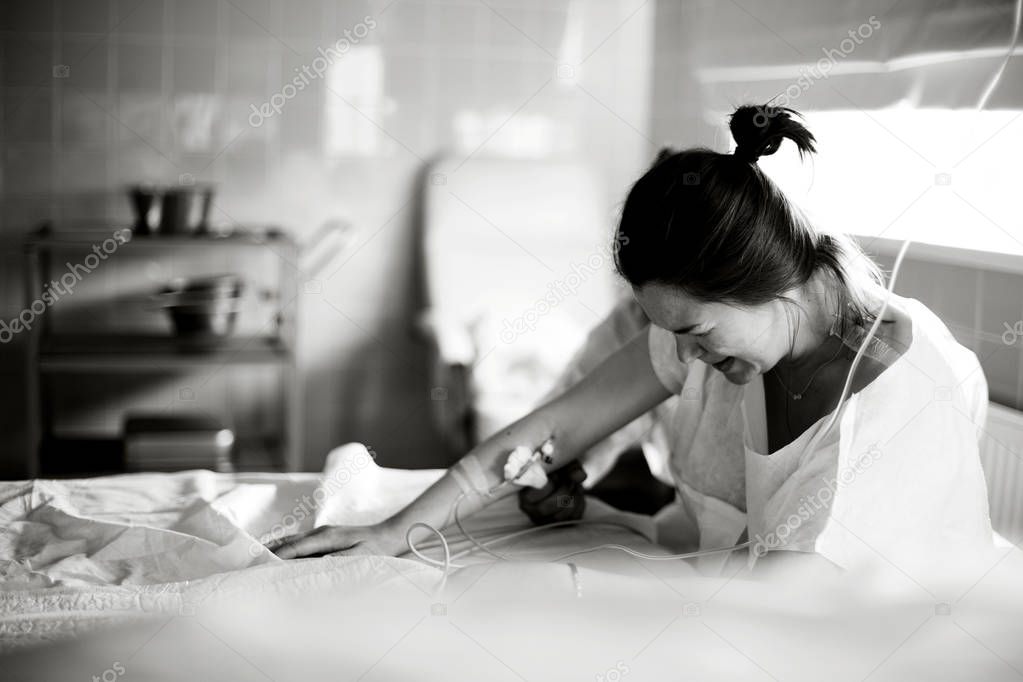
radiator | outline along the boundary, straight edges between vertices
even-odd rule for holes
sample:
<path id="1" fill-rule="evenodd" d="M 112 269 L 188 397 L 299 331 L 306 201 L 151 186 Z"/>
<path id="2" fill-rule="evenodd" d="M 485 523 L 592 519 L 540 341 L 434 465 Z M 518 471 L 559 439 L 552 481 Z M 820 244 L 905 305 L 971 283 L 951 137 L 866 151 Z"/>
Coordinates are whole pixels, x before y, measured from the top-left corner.
<path id="1" fill-rule="evenodd" d="M 1023 413 L 991 402 L 989 406 L 986 427 L 981 437 L 980 454 L 988 489 L 992 525 L 996 532 L 1013 542 L 1019 542 L 1023 537 Z"/>

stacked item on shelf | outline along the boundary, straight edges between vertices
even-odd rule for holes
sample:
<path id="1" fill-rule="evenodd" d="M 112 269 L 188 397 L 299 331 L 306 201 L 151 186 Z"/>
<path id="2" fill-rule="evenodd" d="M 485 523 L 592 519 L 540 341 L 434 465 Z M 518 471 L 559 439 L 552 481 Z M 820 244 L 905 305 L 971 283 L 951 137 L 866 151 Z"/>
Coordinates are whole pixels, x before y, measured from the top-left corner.
<path id="1" fill-rule="evenodd" d="M 234 433 L 215 417 L 200 414 L 168 415 L 135 414 L 126 416 L 124 428 L 125 467 L 130 471 L 173 471 L 191 469 L 210 469 L 221 472 L 232 472 L 233 467 L 231 454 L 235 438 Z"/>

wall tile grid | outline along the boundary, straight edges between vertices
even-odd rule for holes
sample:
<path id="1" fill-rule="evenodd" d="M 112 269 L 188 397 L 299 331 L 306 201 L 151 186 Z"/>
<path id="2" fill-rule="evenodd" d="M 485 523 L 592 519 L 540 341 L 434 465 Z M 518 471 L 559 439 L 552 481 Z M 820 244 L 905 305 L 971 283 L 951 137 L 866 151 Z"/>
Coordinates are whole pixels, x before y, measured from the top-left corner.
<path id="1" fill-rule="evenodd" d="M 901 295 L 922 301 L 944 320 L 958 341 L 976 354 L 985 372 L 991 400 L 1016 409 L 1023 409 L 1023 334 L 1014 333 L 1023 328 L 1023 275 L 915 260 L 907 255 L 897 281 L 896 291 Z M 888 273 L 894 259 L 881 257 L 877 260 Z"/>
<path id="2" fill-rule="evenodd" d="M 540 146 L 545 157 L 578 156 L 592 160 L 606 179 L 608 225 L 629 181 L 650 157 L 647 82 L 640 78 L 651 42 L 652 12 L 625 1 L 598 3 L 520 1 L 487 3 L 407 0 L 365 2 L 222 0 L 11 0 L 0 7 L 0 314 L 8 320 L 24 306 L 21 241 L 43 219 L 65 226 L 83 223 L 124 224 L 132 219 L 123 188 L 133 182 L 211 181 L 219 187 L 213 218 L 217 223 L 280 224 L 305 240 L 326 223 L 349 225 L 344 250 L 325 271 L 302 276 L 323 282 L 301 289 L 300 361 L 305 382 L 306 466 L 316 470 L 331 446 L 355 438 L 371 443 L 394 466 L 436 466 L 445 460 L 430 424 L 425 350 L 408 332 L 418 299 L 413 276 L 414 188 L 420 168 L 439 153 L 487 155 Z M 0 399 L 0 428 L 19 435 L 25 418 L 23 395 L 24 345 L 17 341 L 0 354 L 0 376 L 10 388 Z M 103 432 L 117 427 L 117 406 L 106 400 L 93 411 L 70 407 L 68 423 Z M 321 76 L 307 77 L 301 91 L 284 88 L 345 34 L 352 47 Z M 153 267 L 125 261 L 103 286 L 113 291 L 124 282 L 143 290 Z M 0 467 L 16 472 L 26 444 L 15 441 L 0 447 Z M 248 400 L 244 387 L 237 396 L 216 387 L 226 402 Z M 575 74 L 558 73 L 559 62 L 581 63 Z M 283 105 L 269 116 L 254 114 L 271 101 Z M 188 271 L 184 253 L 169 268 Z M 259 415 L 263 407 L 241 405 L 240 412 Z M 73 321 L 76 301 L 61 305 Z M 242 267 L 261 272 L 259 263 Z"/>
<path id="3" fill-rule="evenodd" d="M 439 154 L 581 156 L 599 168 L 606 186 L 608 227 L 629 183 L 651 159 L 659 143 L 723 145 L 702 115 L 694 83 L 686 79 L 686 24 L 674 3 L 505 0 L 500 2 L 399 0 L 274 2 L 253 0 L 11 0 L 0 7 L 0 315 L 9 320 L 24 305 L 21 241 L 39 221 L 126 223 L 131 215 L 122 187 L 131 182 L 211 181 L 219 186 L 214 221 L 284 225 L 304 241 L 326 223 L 349 225 L 342 252 L 321 272 L 305 273 L 300 284 L 300 362 L 305 383 L 306 467 L 316 469 L 331 446 L 354 438 L 371 444 L 394 466 L 437 466 L 447 461 L 429 422 L 427 350 L 408 332 L 421 296 L 415 278 L 415 187 L 421 167 Z M 1014 346 L 1001 341 L 1005 327 L 1023 319 L 1020 276 L 910 261 L 898 289 L 929 304 L 984 363 L 993 399 L 1023 410 L 1023 338 Z M 17 436 L 0 445 L 0 472 L 17 472 L 24 455 L 23 344 L 0 348 L 0 429 Z M 126 322 L 121 310 L 97 310 L 95 297 L 128 286 L 142 292 L 166 273 L 145 263 L 121 262 L 60 310 L 68 322 Z M 204 405 L 226 405 L 240 420 L 265 421 L 267 379 L 234 376 L 210 382 Z M 95 395 L 110 396 L 90 411 L 68 398 L 68 429 L 107 432 L 118 425 L 117 387 L 101 386 Z M 283 86 L 361 21 L 369 29 L 331 70 L 292 94 Z M 174 393 L 175 379 L 123 388 L 143 404 Z M 164 269 L 181 275 L 200 267 L 180 254 Z M 260 117 L 252 109 L 288 94 L 279 113 Z M 242 268 L 257 280 L 267 266 L 246 262 Z M 227 261 L 203 264 L 214 269 L 235 266 Z M 142 326 L 156 323 L 138 311 Z"/>

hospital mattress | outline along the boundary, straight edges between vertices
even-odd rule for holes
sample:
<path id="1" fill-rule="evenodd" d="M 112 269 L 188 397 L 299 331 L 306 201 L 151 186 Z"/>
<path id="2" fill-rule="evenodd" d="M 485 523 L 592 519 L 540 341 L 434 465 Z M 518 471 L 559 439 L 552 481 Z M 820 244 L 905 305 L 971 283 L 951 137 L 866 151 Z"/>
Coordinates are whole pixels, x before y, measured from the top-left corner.
<path id="1" fill-rule="evenodd" d="M 0 482 L 0 649 L 75 636 L 141 613 L 174 613 L 227 590 L 244 591 L 274 586 L 289 590 L 316 574 L 335 589 L 354 590 L 373 585 L 384 585 L 400 575 L 436 586 L 444 572 L 407 554 L 400 558 L 316 559 L 285 562 L 261 546 L 267 538 L 309 530 L 318 523 L 361 525 L 381 520 L 408 503 L 442 474 L 442 470 L 401 470 L 378 467 L 360 446 L 345 446 L 332 452 L 323 474 L 219 474 L 204 470 L 162 474 L 133 474 L 73 480 L 43 480 Z M 650 539 L 652 528 L 649 518 L 615 510 L 593 499 L 586 516 L 593 524 L 529 534 L 501 548 L 522 559 L 537 560 L 606 542 L 623 542 L 647 551 L 658 551 Z M 496 503 L 467 521 L 466 529 L 481 541 L 532 527 L 511 496 Z M 428 534 L 416 535 L 417 546 L 428 556 L 442 558 L 439 541 Z M 605 568 L 631 574 L 642 570 L 634 561 L 607 556 Z M 456 530 L 446 532 L 452 553 L 468 549 L 471 543 Z M 490 563 L 485 555 L 464 557 L 459 565 Z"/>
<path id="2" fill-rule="evenodd" d="M 329 557 L 282 562 L 257 542 L 274 533 L 303 531 L 318 522 L 370 523 L 402 507 L 442 473 L 382 469 L 363 456 L 364 450 L 348 446 L 333 452 L 323 474 L 227 475 L 203 471 L 117 476 L 86 480 L 14 482 L 0 485 L 0 638 L 3 679 L 270 680 L 356 679 L 365 680 L 644 680 L 649 679 L 762 680 L 1016 680 L 1023 668 L 1023 552 L 1008 545 L 957 573 L 937 572 L 933 581 L 914 580 L 892 565 L 886 576 L 844 575 L 828 581 L 793 578 L 767 584 L 735 574 L 704 578 L 683 561 L 646 561 L 611 548 L 552 562 L 558 555 L 607 543 L 652 553 L 663 553 L 650 539 L 650 519 L 614 511 L 591 498 L 587 525 L 534 532 L 494 546 L 514 560 L 497 562 L 479 552 L 457 560 L 462 567 L 444 579 L 443 571 L 412 557 Z M 468 530 L 483 540 L 530 527 L 511 496 L 469 519 Z M 465 550 L 468 541 L 449 529 L 452 552 Z M 442 556 L 435 540 L 422 543 L 427 557 Z"/>

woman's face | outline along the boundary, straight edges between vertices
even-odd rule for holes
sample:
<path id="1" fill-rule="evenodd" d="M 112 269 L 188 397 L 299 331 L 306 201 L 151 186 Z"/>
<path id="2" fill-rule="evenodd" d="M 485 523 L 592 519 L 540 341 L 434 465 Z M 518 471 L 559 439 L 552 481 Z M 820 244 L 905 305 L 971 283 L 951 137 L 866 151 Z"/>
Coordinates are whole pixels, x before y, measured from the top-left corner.
<path id="1" fill-rule="evenodd" d="M 699 301 L 674 286 L 653 283 L 633 288 L 636 299 L 653 324 L 675 333 L 677 358 L 684 363 L 699 359 L 723 373 L 733 384 L 744 384 L 769 370 L 789 352 L 791 343 L 789 322 L 780 300 L 751 307 L 737 307 L 723 303 L 711 303 Z"/>

